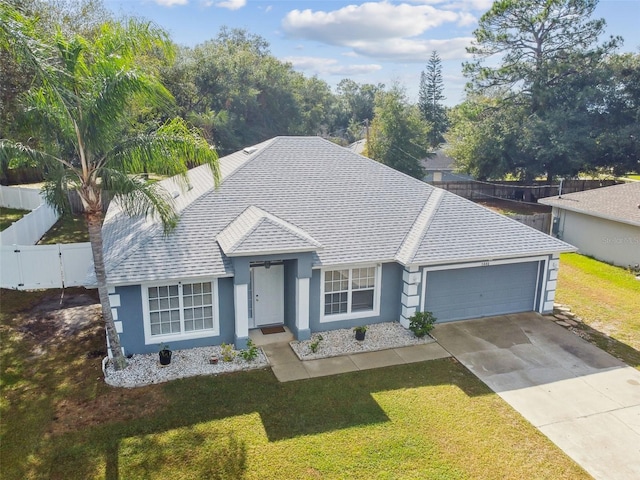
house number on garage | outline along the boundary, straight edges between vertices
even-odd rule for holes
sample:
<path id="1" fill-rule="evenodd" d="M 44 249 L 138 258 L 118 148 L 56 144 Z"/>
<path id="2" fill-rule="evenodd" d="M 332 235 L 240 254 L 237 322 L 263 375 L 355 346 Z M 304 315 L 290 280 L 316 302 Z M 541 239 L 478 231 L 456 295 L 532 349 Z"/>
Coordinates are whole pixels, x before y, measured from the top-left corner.
<path id="1" fill-rule="evenodd" d="M 486 266 L 490 266 L 490 262 L 488 261 L 484 261 L 486 262 L 481 262 L 481 266 L 485 267 Z"/>

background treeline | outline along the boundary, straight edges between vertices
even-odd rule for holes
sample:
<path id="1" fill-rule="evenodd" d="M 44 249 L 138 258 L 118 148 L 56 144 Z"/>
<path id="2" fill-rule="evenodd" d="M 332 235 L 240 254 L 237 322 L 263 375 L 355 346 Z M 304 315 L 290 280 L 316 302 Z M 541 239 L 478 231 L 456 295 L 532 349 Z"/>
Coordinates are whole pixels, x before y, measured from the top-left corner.
<path id="1" fill-rule="evenodd" d="M 200 130 L 221 156 L 278 135 L 320 135 L 345 146 L 366 136 L 370 139 L 364 154 L 420 179 L 424 172 L 420 161 L 444 144 L 461 171 L 473 174 L 478 180 L 512 178 L 528 181 L 538 178 L 574 177 L 584 172 L 616 175 L 639 170 L 640 144 L 640 54 L 617 52 L 623 40 L 617 37 L 603 40 L 604 20 L 590 19 L 598 0 L 506 0 L 495 3 L 481 18 L 469 51 L 474 58 L 462 66 L 468 81 L 465 100 L 451 109 L 444 106 L 442 66 L 437 52 L 433 52 L 416 84 L 420 98 L 411 102 L 403 85 L 383 85 L 344 79 L 333 89 L 320 78 L 306 76 L 271 54 L 267 40 L 246 30 L 223 28 L 213 38 L 193 47 L 175 46 L 175 55 L 147 55 L 139 60 L 140 67 L 156 75 L 176 99 L 171 108 L 159 110 L 142 105 L 134 107 L 130 131 L 151 132 L 168 119 L 178 115 Z M 44 39 L 58 30 L 91 38 L 105 20 L 115 20 L 100 0 L 11 0 L 36 21 Z M 16 63 L 4 49 L 0 53 L 0 137 L 34 141 L 27 115 L 21 106 L 21 96 L 32 87 L 35 78 L 28 65 Z M 501 57 L 500 63 L 484 61 Z"/>

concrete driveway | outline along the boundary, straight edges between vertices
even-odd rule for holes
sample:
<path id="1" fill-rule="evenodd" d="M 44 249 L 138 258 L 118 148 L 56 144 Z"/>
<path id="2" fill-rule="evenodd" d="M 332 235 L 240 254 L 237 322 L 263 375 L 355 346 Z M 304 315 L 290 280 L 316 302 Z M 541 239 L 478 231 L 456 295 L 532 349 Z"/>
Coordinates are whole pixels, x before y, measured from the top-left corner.
<path id="1" fill-rule="evenodd" d="M 640 479 L 640 372 L 538 314 L 526 313 L 435 325 L 433 335 L 442 346 L 579 464 L 596 479 Z"/>

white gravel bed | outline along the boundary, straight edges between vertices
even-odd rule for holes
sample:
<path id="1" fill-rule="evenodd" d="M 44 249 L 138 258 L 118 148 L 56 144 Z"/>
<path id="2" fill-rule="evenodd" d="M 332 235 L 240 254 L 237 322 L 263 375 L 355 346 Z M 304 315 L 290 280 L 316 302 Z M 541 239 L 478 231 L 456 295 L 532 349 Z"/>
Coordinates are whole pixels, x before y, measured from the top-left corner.
<path id="1" fill-rule="evenodd" d="M 240 356 L 238 351 L 234 351 L 236 355 L 232 362 L 223 362 L 220 345 L 173 351 L 171 362 L 168 366 L 160 366 L 158 353 L 148 354 L 137 354 L 128 359 L 128 365 L 124 370 L 116 371 L 106 357 L 103 361 L 103 368 L 106 383 L 113 386 L 130 388 L 165 382 L 181 378 L 202 375 L 214 375 L 244 370 L 263 368 L 269 365 L 268 360 L 261 348 L 258 348 L 258 355 L 253 361 L 246 361 Z M 210 364 L 209 360 L 212 355 L 216 355 L 219 360 L 217 365 Z"/>
<path id="2" fill-rule="evenodd" d="M 357 353 L 381 350 L 414 345 L 426 344 L 434 342 L 434 338 L 428 335 L 422 338 L 417 338 L 410 330 L 406 329 L 398 322 L 383 323 L 368 325 L 364 341 L 355 340 L 355 334 L 352 328 L 348 329 L 343 329 L 314 333 L 309 340 L 290 342 L 291 347 L 300 360 L 310 360 Z M 311 349 L 310 345 L 321 337 L 316 350 L 315 354 Z"/>

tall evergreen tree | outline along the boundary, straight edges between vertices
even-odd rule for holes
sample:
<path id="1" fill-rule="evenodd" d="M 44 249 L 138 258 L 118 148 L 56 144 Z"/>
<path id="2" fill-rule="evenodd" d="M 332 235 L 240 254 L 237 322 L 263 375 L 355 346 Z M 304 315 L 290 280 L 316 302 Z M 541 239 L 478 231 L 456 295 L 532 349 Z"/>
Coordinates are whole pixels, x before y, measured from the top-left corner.
<path id="1" fill-rule="evenodd" d="M 422 117 L 432 125 L 428 135 L 427 140 L 430 146 L 435 148 L 444 142 L 444 134 L 448 127 L 446 109 L 441 102 L 446 98 L 443 93 L 444 89 L 441 60 L 437 52 L 433 50 L 426 67 L 426 71 L 421 72 L 419 91 L 419 107 Z"/>
<path id="2" fill-rule="evenodd" d="M 454 152 L 468 152 L 467 158 L 454 157 L 471 171 L 482 171 L 491 176 L 512 174 L 528 181 L 545 174 L 550 182 L 557 175 L 576 175 L 596 155 L 594 138 L 599 134 L 592 131 L 592 115 L 598 108 L 597 90 L 589 79 L 593 72 L 599 69 L 607 55 L 615 49 L 621 38 L 612 38 L 598 46 L 598 39 L 604 32 L 605 23 L 603 19 L 590 20 L 598 0 L 497 0 L 480 19 L 473 44 L 468 50 L 475 59 L 464 65 L 465 74 L 470 80 L 467 91 L 469 107 L 458 111 L 455 133 L 449 136 Z M 499 57 L 499 65 L 485 61 Z M 473 152 L 467 147 L 470 142 L 476 145 Z"/>

